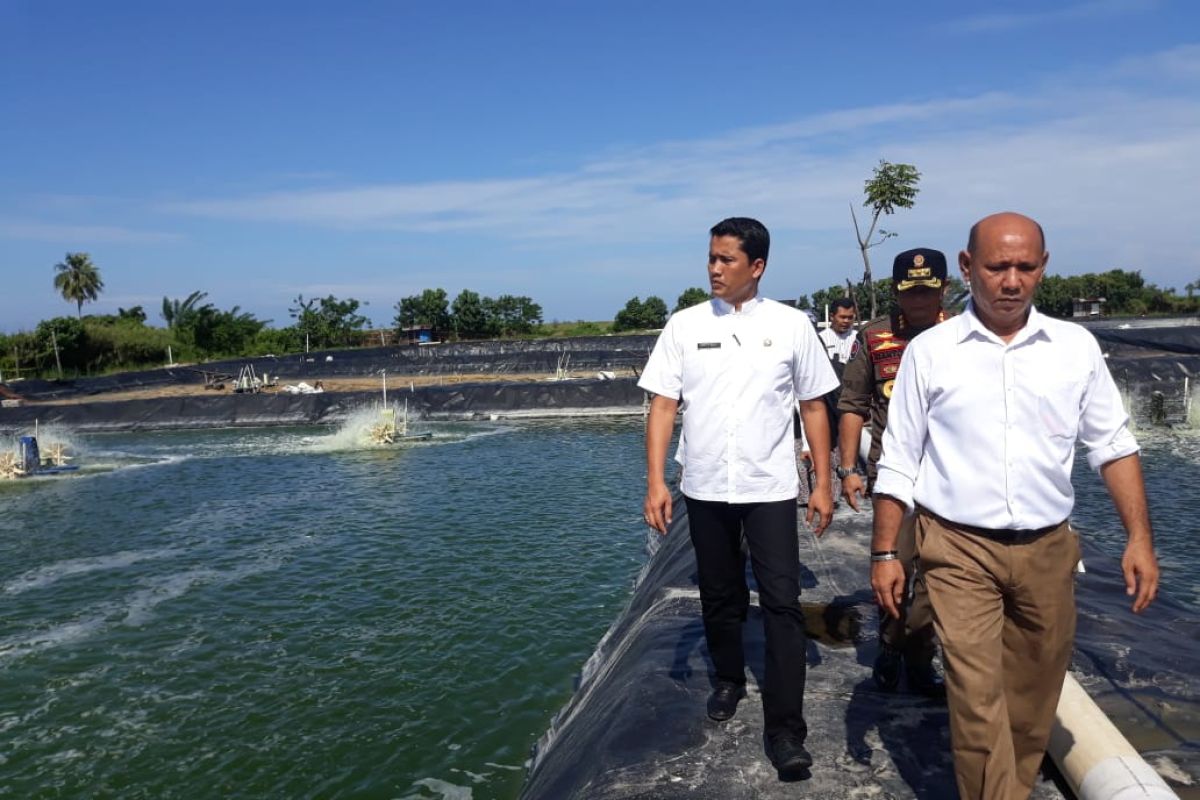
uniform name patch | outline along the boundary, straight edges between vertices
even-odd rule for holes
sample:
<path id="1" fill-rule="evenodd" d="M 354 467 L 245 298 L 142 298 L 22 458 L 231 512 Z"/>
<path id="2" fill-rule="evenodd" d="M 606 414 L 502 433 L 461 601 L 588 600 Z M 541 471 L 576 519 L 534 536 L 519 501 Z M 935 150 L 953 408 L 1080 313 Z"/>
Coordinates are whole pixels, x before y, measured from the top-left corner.
<path id="1" fill-rule="evenodd" d="M 708 349 L 718 349 L 722 346 L 720 342 L 701 342 L 697 344 L 697 349 L 701 350 Z"/>

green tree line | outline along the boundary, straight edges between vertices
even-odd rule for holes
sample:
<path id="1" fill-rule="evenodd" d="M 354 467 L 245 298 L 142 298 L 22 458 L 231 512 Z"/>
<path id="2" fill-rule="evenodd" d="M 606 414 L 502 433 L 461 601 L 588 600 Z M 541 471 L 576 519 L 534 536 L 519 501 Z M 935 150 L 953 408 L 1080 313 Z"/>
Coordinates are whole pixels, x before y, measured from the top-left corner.
<path id="1" fill-rule="evenodd" d="M 185 362 L 363 345 L 369 320 L 360 311 L 366 304 L 355 299 L 296 297 L 288 311 L 295 323 L 278 329 L 235 306 L 225 311 L 206 301 L 207 294 L 198 290 L 181 299 L 164 297 L 159 315 L 166 327 L 147 324 L 148 315 L 141 305 L 104 315 L 82 315 L 83 303 L 94 301 L 104 287 L 100 272 L 87 253 L 69 253 L 55 268 L 54 286 L 65 299 L 76 306 L 76 317 L 62 316 L 40 322 L 34 330 L 0 335 L 0 373 L 5 377 L 93 374 L 163 365 L 169 357 Z M 404 342 L 406 328 L 429 327 L 437 339 L 467 339 L 539 335 L 545 331 L 541 306 L 526 296 L 502 295 L 493 299 L 465 289 L 451 301 L 440 287 L 401 299 L 394 308 L 397 339 Z M 1034 297 L 1038 308 L 1051 316 L 1071 317 L 1074 300 L 1104 297 L 1105 315 L 1200 314 L 1200 278 L 1186 285 L 1186 297 L 1146 282 L 1139 272 L 1116 269 L 1101 273 L 1046 276 Z M 657 296 L 631 298 L 613 319 L 612 332 L 661 329 L 668 316 L 667 304 Z M 857 285 L 834 285 L 797 298 L 797 308 L 820 311 L 831 301 L 852 292 L 861 310 L 870 309 L 871 294 L 864 282 Z M 681 294 L 671 312 L 708 300 L 708 291 L 693 286 Z M 960 308 L 967 292 L 960 280 L 951 276 L 948 297 L 951 308 Z M 874 281 L 874 294 L 883 309 L 891 306 L 891 280 Z M 575 335 L 603 333 L 602 324 L 580 322 L 568 331 Z"/>
<path id="2" fill-rule="evenodd" d="M 626 305 L 616 314 L 611 328 L 613 332 L 662 329 L 669 315 L 665 301 L 656 296 L 652 295 L 643 300 L 636 296 L 627 301 Z M 707 301 L 711 296 L 709 292 L 699 287 L 691 287 L 681 293 L 670 313 Z"/>
<path id="3" fill-rule="evenodd" d="M 402 298 L 395 306 L 396 313 L 394 324 L 402 338 L 408 329 L 429 328 L 435 338 L 472 339 L 533 335 L 538 332 L 543 323 L 542 307 L 527 296 L 502 295 L 496 298 L 482 296 L 472 290 L 463 290 L 451 303 L 445 289 L 424 289 L 421 294 Z"/>
<path id="4" fill-rule="evenodd" d="M 1193 292 L 1200 287 L 1200 279 L 1185 286 L 1187 296 L 1179 296 L 1172 287 L 1164 289 L 1152 284 L 1147 284 L 1139 271 L 1114 269 L 1101 273 L 1089 273 L 1078 275 L 1046 275 L 1035 294 L 1035 305 L 1040 311 L 1056 317 L 1071 317 L 1074 300 L 1104 298 L 1103 313 L 1107 316 L 1138 316 L 1150 314 L 1174 315 L 1200 313 L 1200 297 L 1193 296 Z"/>
<path id="5" fill-rule="evenodd" d="M 1043 313 L 1060 318 L 1072 318 L 1075 299 L 1104 298 L 1103 311 L 1104 316 L 1182 315 L 1200 313 L 1200 279 L 1186 285 L 1187 296 L 1180 296 L 1171 288 L 1163 289 L 1153 284 L 1147 284 L 1139 271 L 1114 270 L 1076 275 L 1047 274 L 1035 293 L 1035 306 Z M 799 297 L 796 306 L 820 312 L 835 299 L 847 296 L 847 285 L 835 285 Z M 957 311 L 965 304 L 967 289 L 958 277 L 952 276 L 948 280 L 947 304 Z M 889 309 L 893 303 L 892 280 L 875 281 L 875 293 L 879 300 L 881 309 Z M 860 309 L 869 309 L 869 296 L 863 284 L 855 284 L 853 288 L 853 296 Z"/>
<path id="6" fill-rule="evenodd" d="M 820 317 L 827 305 L 838 299 L 848 296 L 852 297 L 860 311 L 860 319 L 867 319 L 870 307 L 870 295 L 864 283 L 852 284 L 853 292 L 847 295 L 847 284 L 832 286 L 814 291 L 811 295 L 801 294 L 796 302 L 796 307 L 802 310 L 813 310 Z M 967 291 L 965 286 L 959 278 L 950 275 L 947 282 L 949 287 L 946 296 L 945 305 L 952 310 L 960 310 L 965 303 Z M 877 302 L 877 309 L 880 314 L 885 313 L 891 309 L 894 303 L 892 280 L 888 278 L 874 282 L 874 292 Z"/>
<path id="7" fill-rule="evenodd" d="M 96 301 L 104 287 L 100 272 L 87 253 L 70 253 L 55 267 L 54 288 L 76 308 L 76 317 L 62 316 L 40 322 L 34 330 L 0 335 L 0 376 L 7 380 L 17 377 L 65 377 L 161 366 L 169 361 L 190 362 L 375 344 L 367 339 L 369 319 L 359 311 L 367 304 L 354 298 L 296 296 L 288 310 L 294 324 L 278 328 L 237 307 L 222 310 L 207 300 L 207 293 L 198 290 L 182 298 L 164 297 L 159 312 L 164 327 L 150 325 L 144 308 L 119 309 L 117 314 L 82 315 L 83 303 Z M 505 295 L 493 299 L 465 289 L 449 307 L 445 291 L 436 288 L 397 303 L 397 341 L 404 341 L 404 328 L 425 324 L 434 328 L 437 337 L 452 339 L 534 335 L 542 329 L 542 308 L 529 297 Z"/>

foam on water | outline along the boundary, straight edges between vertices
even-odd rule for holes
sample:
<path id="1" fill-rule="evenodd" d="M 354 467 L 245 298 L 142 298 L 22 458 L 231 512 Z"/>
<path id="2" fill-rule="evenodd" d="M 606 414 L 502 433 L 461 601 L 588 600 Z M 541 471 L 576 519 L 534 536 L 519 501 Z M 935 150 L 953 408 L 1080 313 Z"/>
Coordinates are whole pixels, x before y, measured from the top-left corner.
<path id="1" fill-rule="evenodd" d="M 28 571 L 5 583 L 0 591 L 6 594 L 17 594 L 51 585 L 66 577 L 99 571 L 121 569 L 142 561 L 166 558 L 180 554 L 179 550 L 172 548 L 163 548 L 154 550 L 132 551 L 124 551 L 97 557 L 64 560 Z"/>
<path id="2" fill-rule="evenodd" d="M 225 586 L 280 567 L 289 552 L 312 544 L 312 537 L 306 534 L 290 536 L 283 540 L 268 540 L 228 553 L 229 568 L 201 567 L 181 570 L 144 580 L 139 588 L 120 599 L 81 609 L 79 617 L 69 621 L 45 625 L 25 634 L 0 639 L 0 664 L 42 651 L 80 644 L 118 625 L 141 627 L 152 621 L 158 606 L 185 595 L 194 589 L 210 585 Z M 164 548 L 159 550 L 126 551 L 104 556 L 68 560 L 30 570 L 5 584 L 3 593 L 16 594 L 50 586 L 69 576 L 125 569 L 141 562 L 186 556 L 186 551 L 176 548 Z M 195 514 L 179 522 L 183 530 L 192 524 Z"/>
<path id="3" fill-rule="evenodd" d="M 77 620 L 57 625 L 28 634 L 11 636 L 0 640 L 0 664 L 13 659 L 45 650 L 86 640 L 105 628 L 108 613 L 103 613 L 81 620 Z"/>
<path id="4" fill-rule="evenodd" d="M 414 782 L 415 786 L 422 787 L 436 793 L 436 796 L 445 800 L 471 800 L 473 793 L 471 787 L 461 786 L 439 779 L 431 778 L 425 778 Z M 415 800 L 419 798 L 426 798 L 430 796 L 423 794 L 413 794 L 405 797 Z"/>

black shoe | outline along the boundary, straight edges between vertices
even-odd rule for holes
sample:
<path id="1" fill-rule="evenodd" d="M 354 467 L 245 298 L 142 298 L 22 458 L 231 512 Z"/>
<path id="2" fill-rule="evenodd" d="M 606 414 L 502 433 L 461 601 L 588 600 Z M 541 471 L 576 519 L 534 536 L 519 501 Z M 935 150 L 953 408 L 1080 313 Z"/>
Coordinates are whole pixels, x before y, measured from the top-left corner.
<path id="1" fill-rule="evenodd" d="M 900 683 L 902 657 L 900 651 L 886 646 L 881 646 L 880 651 L 875 661 L 872 675 L 877 687 L 884 692 L 894 692 Z"/>
<path id="2" fill-rule="evenodd" d="M 908 665 L 906 671 L 908 687 L 909 691 L 918 694 L 935 699 L 942 699 L 946 697 L 946 688 L 944 682 L 930 662 L 926 662 L 920 666 Z"/>
<path id="3" fill-rule="evenodd" d="M 769 741 L 769 753 L 771 760 L 778 772 L 782 774 L 799 772 L 811 768 L 813 761 L 812 757 L 805 748 L 800 738 L 795 734 L 789 731 L 785 731 L 772 736 Z"/>
<path id="4" fill-rule="evenodd" d="M 747 694 L 744 686 L 727 682 L 720 682 L 709 698 L 707 706 L 708 717 L 716 721 L 722 722 L 734 717 L 739 701 Z"/>

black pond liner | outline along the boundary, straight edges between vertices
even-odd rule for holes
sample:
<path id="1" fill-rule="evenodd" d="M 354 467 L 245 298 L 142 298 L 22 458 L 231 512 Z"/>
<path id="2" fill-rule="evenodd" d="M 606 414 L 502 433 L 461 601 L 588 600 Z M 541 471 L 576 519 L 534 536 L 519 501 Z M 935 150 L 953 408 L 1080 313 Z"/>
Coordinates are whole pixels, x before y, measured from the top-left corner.
<path id="1" fill-rule="evenodd" d="M 870 677 L 876 649 L 877 616 L 868 583 L 870 516 L 841 509 L 820 541 L 800 526 L 802 602 L 810 635 L 805 710 L 814 767 L 799 783 L 782 782 L 767 760 L 762 737 L 761 699 L 757 686 L 763 674 L 763 637 L 760 613 L 754 604 L 744 629 L 750 687 L 734 719 L 721 725 L 705 718 L 705 702 L 711 687 L 685 506 L 676 499 L 674 523 L 665 539 L 651 534 L 652 553 L 629 602 L 585 665 L 576 691 L 536 747 L 522 797 L 526 800 L 569 798 L 823 798 L 898 797 L 946 798 L 956 796 L 945 706 L 913 695 L 879 693 Z M 1078 577 L 1079 630 L 1071 671 L 1145 758 L 1171 781 L 1170 773 L 1200 784 L 1200 625 L 1194 612 L 1163 594 L 1145 615 L 1131 614 L 1116 560 L 1085 544 L 1086 573 Z M 1033 798 L 1063 797 L 1053 765 L 1035 788 Z"/>

